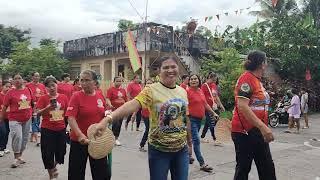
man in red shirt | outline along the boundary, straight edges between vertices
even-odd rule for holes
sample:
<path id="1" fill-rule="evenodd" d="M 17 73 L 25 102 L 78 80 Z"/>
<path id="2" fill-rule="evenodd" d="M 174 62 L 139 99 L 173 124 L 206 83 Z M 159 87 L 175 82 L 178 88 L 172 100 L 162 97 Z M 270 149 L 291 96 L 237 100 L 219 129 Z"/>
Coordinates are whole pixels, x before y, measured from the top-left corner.
<path id="1" fill-rule="evenodd" d="M 182 76 L 182 80 L 183 82 L 179 85 L 186 90 L 187 86 L 188 88 L 189 79 L 189 75 L 186 74 Z"/>
<path id="2" fill-rule="evenodd" d="M 42 83 L 38 82 L 40 81 L 40 75 L 38 72 L 34 72 L 30 75 L 32 75 L 32 80 L 31 82 L 26 84 L 26 86 L 31 92 L 33 96 L 34 100 L 34 105 L 36 105 L 36 103 L 41 96 L 48 93 L 47 92 L 45 87 Z M 36 115 L 35 109 L 33 110 L 32 123 L 32 132 L 30 140 L 32 142 L 36 142 L 38 147 L 40 144 L 40 138 L 37 137 L 40 137 L 40 116 Z"/>
<path id="3" fill-rule="evenodd" d="M 127 93 L 128 101 L 133 99 L 134 98 L 140 93 L 142 89 L 141 84 L 141 80 L 139 79 L 139 75 L 135 75 L 134 78 L 129 84 L 127 88 Z M 141 119 L 141 108 L 136 114 L 136 131 L 140 131 L 139 130 Z M 128 123 L 129 123 L 132 117 L 132 115 L 129 115 L 128 117 L 125 126 L 127 130 Z"/>
<path id="4" fill-rule="evenodd" d="M 72 84 L 70 84 L 70 75 L 68 73 L 64 73 L 61 77 L 62 82 L 58 83 L 58 92 L 59 94 L 63 94 L 67 96 L 68 98 L 69 99 L 70 99 L 73 93 L 73 90 L 74 88 Z"/>

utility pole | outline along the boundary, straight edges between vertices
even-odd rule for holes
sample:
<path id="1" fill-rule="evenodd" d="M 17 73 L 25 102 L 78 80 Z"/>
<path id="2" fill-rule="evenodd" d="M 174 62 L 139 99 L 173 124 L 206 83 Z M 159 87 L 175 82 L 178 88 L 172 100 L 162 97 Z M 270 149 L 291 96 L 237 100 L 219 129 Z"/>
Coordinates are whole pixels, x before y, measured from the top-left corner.
<path id="1" fill-rule="evenodd" d="M 142 73 L 143 73 L 142 77 L 143 75 L 142 80 L 144 84 L 147 78 L 146 76 L 147 72 L 146 74 L 147 68 L 147 60 L 146 62 L 147 56 L 147 27 L 148 29 L 147 23 L 147 19 L 148 13 L 147 15 L 148 5 L 148 0 L 146 0 L 145 18 L 144 21 L 144 41 L 145 45 L 144 50 L 144 62 L 141 64 L 143 64 L 142 71 L 143 69 Z"/>

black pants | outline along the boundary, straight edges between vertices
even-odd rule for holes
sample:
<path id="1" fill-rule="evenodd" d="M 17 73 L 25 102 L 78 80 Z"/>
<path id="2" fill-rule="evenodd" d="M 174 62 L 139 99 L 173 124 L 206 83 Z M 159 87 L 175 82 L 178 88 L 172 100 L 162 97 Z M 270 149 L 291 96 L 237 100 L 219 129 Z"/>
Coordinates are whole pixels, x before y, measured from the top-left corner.
<path id="1" fill-rule="evenodd" d="M 3 120 L 0 124 L 0 151 L 3 151 L 5 148 L 6 150 L 6 148 L 8 141 L 9 133 L 10 131 L 9 127 L 9 123 L 7 119 L 5 120 Z"/>
<path id="2" fill-rule="evenodd" d="M 232 132 L 232 139 L 234 143 L 235 147 L 236 155 L 236 162 L 237 162 L 235 171 L 234 180 L 248 180 L 248 175 L 251 169 L 252 160 L 254 160 L 258 171 L 259 180 L 276 180 L 275 169 L 270 150 L 269 144 L 265 142 L 263 137 L 259 129 L 255 128 L 248 132 L 248 135 L 242 133 L 238 133 Z"/>
<path id="3" fill-rule="evenodd" d="M 121 120 L 113 121 L 112 124 L 112 130 L 115 137 L 118 138 L 120 134 L 122 124 L 123 120 L 122 118 Z"/>
<path id="4" fill-rule="evenodd" d="M 111 178 L 111 174 L 108 162 L 107 157 L 105 158 L 96 160 L 90 157 L 88 153 L 88 146 L 86 145 L 82 145 L 79 143 L 71 140 L 70 149 L 69 159 L 68 176 L 68 180 L 85 180 L 85 172 L 88 156 L 89 156 L 90 165 L 92 177 L 93 180 L 110 180 Z"/>
<path id="5" fill-rule="evenodd" d="M 45 169 L 53 169 L 55 166 L 55 162 L 59 164 L 63 164 L 64 162 L 64 157 L 66 153 L 66 144 L 65 133 L 65 129 L 59 131 L 55 131 L 44 128 L 41 128 L 41 150 L 42 158 Z"/>
<path id="6" fill-rule="evenodd" d="M 149 122 L 149 117 L 143 117 L 143 120 L 145 125 L 145 129 L 142 139 L 140 143 L 140 147 L 144 147 L 146 143 L 148 138 L 149 128 L 149 124 L 150 120 Z"/>
<path id="7" fill-rule="evenodd" d="M 214 121 L 212 116 L 213 116 L 210 112 L 206 111 L 205 113 L 206 119 L 205 117 L 205 122 L 204 127 L 202 131 L 201 138 L 205 138 L 206 134 L 208 130 L 209 129 L 210 129 L 211 135 L 214 141 L 215 139 L 216 141 L 216 138 L 214 130 L 216 123 L 216 121 Z"/>
<path id="8" fill-rule="evenodd" d="M 139 109 L 139 110 L 136 114 L 136 128 L 138 129 L 140 126 L 142 116 L 141 113 L 141 109 Z M 128 125 L 128 124 L 131 120 L 132 115 L 133 114 L 129 115 L 126 121 L 126 125 Z"/>

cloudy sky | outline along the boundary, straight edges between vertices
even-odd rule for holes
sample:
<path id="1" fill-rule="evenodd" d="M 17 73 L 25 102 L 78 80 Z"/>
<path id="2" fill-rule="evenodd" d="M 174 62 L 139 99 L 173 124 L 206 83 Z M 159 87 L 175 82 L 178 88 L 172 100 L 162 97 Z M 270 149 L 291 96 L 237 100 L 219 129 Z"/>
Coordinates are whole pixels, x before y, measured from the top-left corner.
<path id="1" fill-rule="evenodd" d="M 42 38 L 52 38 L 64 41 L 103 33 L 116 31 L 119 19 L 128 19 L 137 22 L 143 22 L 139 16 L 144 17 L 146 0 L 0 0 L 0 23 L 9 26 L 15 26 L 25 29 L 31 28 L 32 32 L 33 43 Z M 149 0 L 148 9 L 148 21 L 156 22 L 174 26 L 174 27 L 183 25 L 182 22 L 188 21 L 190 17 L 198 19 L 199 25 L 204 25 L 213 31 L 217 26 L 222 30 L 225 25 L 229 24 L 233 26 L 247 26 L 256 21 L 256 17 L 249 16 L 245 9 L 241 15 L 236 15 L 234 10 L 243 9 L 251 6 L 251 11 L 259 8 L 258 4 L 253 3 L 255 0 L 165 0 Z M 205 23 L 203 19 L 207 16 L 214 16 L 212 21 Z M 217 14 L 223 14 L 218 22 L 215 16 Z M 223 15 L 225 12 L 229 12 L 228 16 Z"/>

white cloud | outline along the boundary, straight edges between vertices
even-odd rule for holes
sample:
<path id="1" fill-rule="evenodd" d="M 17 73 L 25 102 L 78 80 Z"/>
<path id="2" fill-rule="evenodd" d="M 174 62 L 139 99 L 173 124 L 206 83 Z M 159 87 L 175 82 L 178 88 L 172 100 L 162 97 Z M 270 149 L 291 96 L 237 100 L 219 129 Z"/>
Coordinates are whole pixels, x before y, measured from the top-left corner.
<path id="1" fill-rule="evenodd" d="M 66 40 L 98 34 L 115 31 L 117 26 L 118 19 L 128 19 L 141 23 L 141 19 L 130 5 L 129 1 L 131 1 L 133 5 L 141 15 L 145 16 L 145 0 L 55 0 L 0 0 L 0 22 L 6 25 L 16 26 L 26 29 L 30 28 L 32 32 L 33 41 L 37 41 L 42 38 L 48 38 L 50 37 L 55 39 Z M 255 21 L 255 18 L 244 12 L 240 15 L 236 16 L 234 10 L 247 7 L 254 4 L 254 0 L 226 0 L 222 1 L 202 0 L 149 0 L 148 13 L 148 19 L 152 21 L 167 24 L 174 26 L 179 25 L 193 17 L 199 20 L 199 25 L 204 25 L 214 30 L 217 25 L 223 27 L 228 24 L 235 26 L 246 26 Z M 204 16 L 214 16 L 214 20 L 204 24 Z M 220 21 L 217 21 L 215 15 L 219 13 L 222 14 L 228 11 L 230 16 L 221 15 Z"/>

